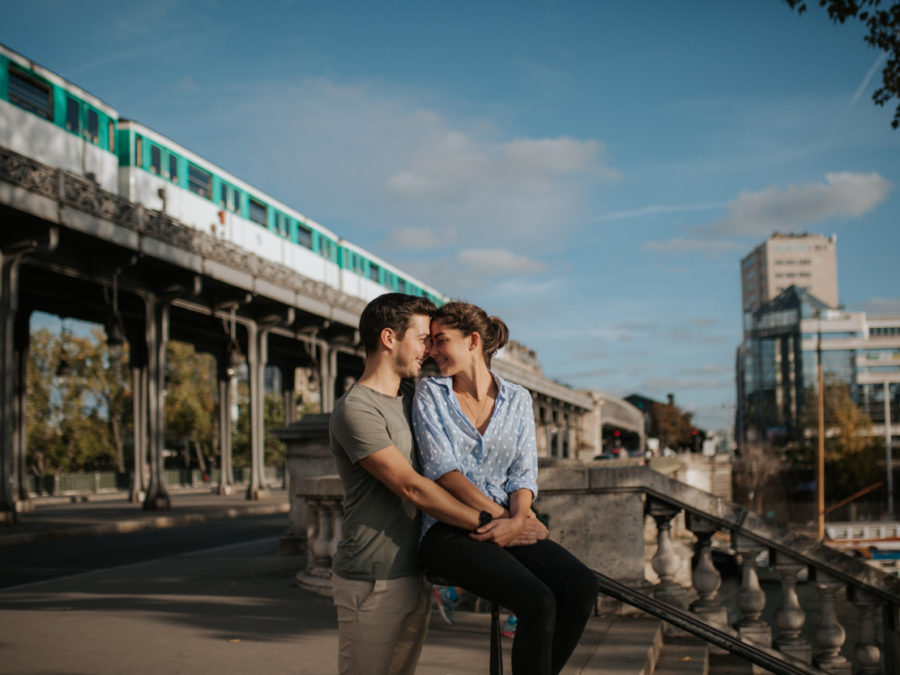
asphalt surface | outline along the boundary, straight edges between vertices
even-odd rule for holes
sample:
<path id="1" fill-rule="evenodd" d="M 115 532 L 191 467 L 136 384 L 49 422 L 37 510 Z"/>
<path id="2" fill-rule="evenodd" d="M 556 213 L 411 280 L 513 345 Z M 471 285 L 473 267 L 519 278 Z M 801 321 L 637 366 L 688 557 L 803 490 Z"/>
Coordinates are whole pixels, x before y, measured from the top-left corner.
<path id="1" fill-rule="evenodd" d="M 149 512 L 122 499 L 101 502 L 36 504 L 34 510 L 22 514 L 17 525 L 0 525 L 0 574 L 6 587 L 0 591 L 0 675 L 152 675 L 167 674 L 244 675 L 257 672 L 326 675 L 336 672 L 337 636 L 335 611 L 330 599 L 304 591 L 294 585 L 295 574 L 306 566 L 303 555 L 278 555 L 279 536 L 287 527 L 288 500 L 284 491 L 273 491 L 267 502 L 248 502 L 242 495 L 174 494 L 170 512 Z M 601 616 L 593 618 L 564 673 L 640 673 L 647 663 L 647 651 L 659 629 L 659 621 Z M 487 672 L 489 648 L 489 615 L 457 611 L 455 625 L 446 625 L 435 610 L 417 672 L 421 675 L 458 675 Z M 505 672 L 510 672 L 510 640 L 503 639 Z"/>

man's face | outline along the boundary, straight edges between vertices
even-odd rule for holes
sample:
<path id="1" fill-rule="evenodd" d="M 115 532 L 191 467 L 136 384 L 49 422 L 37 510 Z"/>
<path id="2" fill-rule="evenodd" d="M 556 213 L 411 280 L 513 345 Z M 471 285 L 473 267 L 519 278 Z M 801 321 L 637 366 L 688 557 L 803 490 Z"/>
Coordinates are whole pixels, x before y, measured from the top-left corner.
<path id="1" fill-rule="evenodd" d="M 427 358 L 430 341 L 430 317 L 423 315 L 414 315 L 411 319 L 407 329 L 402 339 L 395 342 L 393 351 L 395 368 L 398 375 L 403 378 L 413 378 L 418 376 L 423 362 Z"/>

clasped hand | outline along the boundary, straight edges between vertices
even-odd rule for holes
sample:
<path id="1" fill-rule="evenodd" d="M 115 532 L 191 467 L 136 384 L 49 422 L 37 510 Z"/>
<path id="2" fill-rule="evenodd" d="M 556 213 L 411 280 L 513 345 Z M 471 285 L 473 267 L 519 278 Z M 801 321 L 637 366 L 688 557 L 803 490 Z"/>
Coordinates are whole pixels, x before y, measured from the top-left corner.
<path id="1" fill-rule="evenodd" d="M 521 546 L 530 545 L 547 538 L 549 534 L 548 530 L 530 509 L 525 517 L 504 516 L 493 520 L 485 525 L 480 527 L 469 536 L 475 540 L 492 542 L 502 547 Z"/>

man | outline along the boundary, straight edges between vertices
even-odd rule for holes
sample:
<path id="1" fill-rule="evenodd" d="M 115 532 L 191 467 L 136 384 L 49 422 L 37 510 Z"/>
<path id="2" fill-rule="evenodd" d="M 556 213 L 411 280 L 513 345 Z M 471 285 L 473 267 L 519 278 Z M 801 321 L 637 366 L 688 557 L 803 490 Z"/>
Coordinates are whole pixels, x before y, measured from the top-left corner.
<path id="1" fill-rule="evenodd" d="M 355 385 L 336 403 L 330 422 L 330 444 L 345 491 L 342 536 L 333 559 L 333 598 L 338 614 L 340 674 L 378 673 L 413 674 L 425 639 L 430 607 L 429 588 L 420 573 L 418 560 L 419 508 L 452 525 L 473 531 L 489 519 L 486 514 L 461 503 L 441 487 L 418 473 L 410 422 L 410 395 L 400 391 L 401 379 L 417 377 L 430 345 L 430 318 L 436 307 L 424 298 L 391 292 L 374 299 L 363 311 L 358 329 L 367 354 L 364 372 Z M 490 514 L 494 519 L 508 514 L 499 504 Z M 534 527 L 528 535 L 534 540 L 547 535 Z"/>

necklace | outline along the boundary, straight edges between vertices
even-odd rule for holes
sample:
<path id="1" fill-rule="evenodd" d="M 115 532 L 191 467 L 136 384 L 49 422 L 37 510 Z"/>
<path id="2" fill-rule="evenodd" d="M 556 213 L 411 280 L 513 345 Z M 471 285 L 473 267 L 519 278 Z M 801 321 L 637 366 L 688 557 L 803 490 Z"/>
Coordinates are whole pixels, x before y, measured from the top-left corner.
<path id="1" fill-rule="evenodd" d="M 485 410 L 490 399 L 489 392 L 487 392 L 481 405 L 477 412 L 473 406 L 468 401 L 468 399 L 477 400 L 467 393 L 460 392 L 456 392 L 460 401 L 468 410 L 472 418 L 473 424 L 476 428 L 480 428 L 480 424 Z"/>

